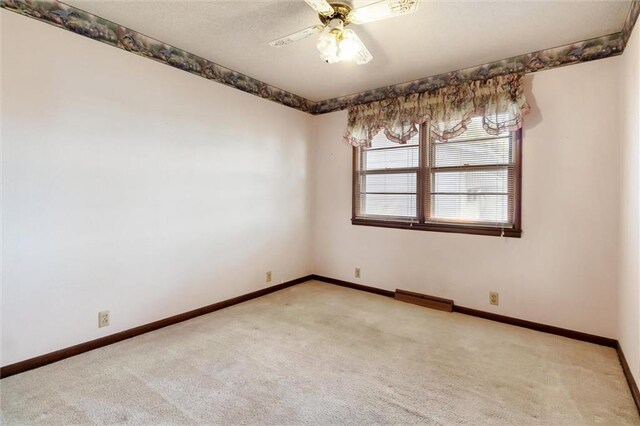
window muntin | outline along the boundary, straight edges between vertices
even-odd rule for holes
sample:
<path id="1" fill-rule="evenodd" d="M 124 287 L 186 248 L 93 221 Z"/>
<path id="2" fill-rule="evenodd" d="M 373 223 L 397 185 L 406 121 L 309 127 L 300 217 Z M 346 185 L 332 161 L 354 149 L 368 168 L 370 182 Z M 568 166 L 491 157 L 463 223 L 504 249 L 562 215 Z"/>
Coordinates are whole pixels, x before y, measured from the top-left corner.
<path id="1" fill-rule="evenodd" d="M 354 152 L 354 211 L 353 220 L 355 224 L 391 226 L 395 223 L 400 227 L 467 232 L 480 227 L 479 234 L 520 236 L 519 211 L 519 133 L 506 131 L 498 135 L 490 135 L 483 129 L 481 116 L 471 120 L 464 134 L 444 142 L 432 138 L 424 125 L 419 133 L 404 146 L 388 141 L 383 131 L 374 137 L 370 148 L 357 148 Z"/>

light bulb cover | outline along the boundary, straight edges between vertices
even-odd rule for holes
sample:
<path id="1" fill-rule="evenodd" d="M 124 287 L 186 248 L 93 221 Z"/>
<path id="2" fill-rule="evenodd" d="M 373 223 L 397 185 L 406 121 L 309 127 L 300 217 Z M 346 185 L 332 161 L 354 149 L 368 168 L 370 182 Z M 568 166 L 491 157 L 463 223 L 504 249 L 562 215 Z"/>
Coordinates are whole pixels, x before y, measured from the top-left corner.
<path id="1" fill-rule="evenodd" d="M 338 39 L 335 33 L 334 35 L 335 26 L 327 25 L 320 36 L 316 45 L 319 52 L 322 60 L 328 63 L 335 63 L 339 61 L 338 50 L 339 50 Z"/>
<path id="2" fill-rule="evenodd" d="M 328 63 L 333 63 L 352 60 L 359 65 L 365 64 L 372 60 L 372 56 L 355 32 L 349 29 L 344 29 L 344 23 L 339 19 L 333 19 L 323 30 L 316 45 L 322 60 Z"/>
<path id="3" fill-rule="evenodd" d="M 357 55 L 360 48 L 360 42 L 355 33 L 351 30 L 347 29 L 342 32 L 339 42 L 339 58 L 344 61 L 353 60 Z"/>

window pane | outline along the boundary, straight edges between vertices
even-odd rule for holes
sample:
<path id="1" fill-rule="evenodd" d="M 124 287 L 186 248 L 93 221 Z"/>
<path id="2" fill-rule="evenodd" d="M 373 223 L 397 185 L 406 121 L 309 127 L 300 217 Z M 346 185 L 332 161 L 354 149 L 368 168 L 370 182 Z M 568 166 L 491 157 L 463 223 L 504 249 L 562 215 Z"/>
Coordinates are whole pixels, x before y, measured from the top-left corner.
<path id="1" fill-rule="evenodd" d="M 398 168 L 407 168 L 418 167 L 418 159 L 419 155 L 418 146 L 402 147 L 402 146 L 398 148 L 381 150 L 367 151 L 365 153 L 365 170 L 374 170 Z"/>
<path id="2" fill-rule="evenodd" d="M 481 141 L 447 142 L 434 143 L 434 150 L 433 167 L 444 167 L 474 165 L 503 164 L 509 164 L 511 160 L 510 138 L 506 138 L 494 139 Z"/>
<path id="3" fill-rule="evenodd" d="M 465 221 L 495 223 L 508 223 L 508 195 L 469 195 L 455 194 L 451 195 L 437 194 L 431 196 L 432 208 L 432 219 L 440 220 Z"/>
<path id="4" fill-rule="evenodd" d="M 364 185 L 362 191 L 367 193 L 392 192 L 412 193 L 416 194 L 416 173 L 398 173 L 394 174 L 365 175 Z"/>
<path id="5" fill-rule="evenodd" d="M 408 145 L 419 145 L 419 137 L 420 136 L 416 135 L 405 144 L 398 144 L 400 143 L 390 141 L 385 135 L 384 131 L 380 131 L 379 133 L 372 138 L 372 145 L 370 149 L 405 146 Z"/>
<path id="6" fill-rule="evenodd" d="M 509 189 L 508 180 L 508 170 L 506 167 L 501 169 L 491 170 L 461 171 L 455 171 L 437 172 L 433 173 L 433 192 L 438 193 L 494 193 L 496 192 L 507 193 Z"/>
<path id="7" fill-rule="evenodd" d="M 377 194 L 361 194 L 360 215 L 367 216 L 390 216 L 411 218 L 416 216 L 416 195 Z"/>

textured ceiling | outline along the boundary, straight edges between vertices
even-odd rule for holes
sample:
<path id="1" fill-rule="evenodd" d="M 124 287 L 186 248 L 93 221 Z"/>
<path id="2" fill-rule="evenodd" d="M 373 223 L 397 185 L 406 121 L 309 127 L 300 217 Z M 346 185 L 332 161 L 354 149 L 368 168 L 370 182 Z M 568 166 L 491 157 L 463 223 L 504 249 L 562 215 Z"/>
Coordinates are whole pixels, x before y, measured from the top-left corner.
<path id="1" fill-rule="evenodd" d="M 66 3 L 117 23 L 265 82 L 314 101 L 332 98 L 464 68 L 534 51 L 571 43 L 620 31 L 630 7 L 629 1 L 421 1 L 418 12 L 407 16 L 350 27 L 356 31 L 374 56 L 372 63 L 361 66 L 350 63 L 326 64 L 320 60 L 315 47 L 315 36 L 278 50 L 267 45 L 271 40 L 317 23 L 317 15 L 301 0 L 164 1 L 152 0 L 71 0 Z M 355 7 L 374 2 L 355 0 Z"/>

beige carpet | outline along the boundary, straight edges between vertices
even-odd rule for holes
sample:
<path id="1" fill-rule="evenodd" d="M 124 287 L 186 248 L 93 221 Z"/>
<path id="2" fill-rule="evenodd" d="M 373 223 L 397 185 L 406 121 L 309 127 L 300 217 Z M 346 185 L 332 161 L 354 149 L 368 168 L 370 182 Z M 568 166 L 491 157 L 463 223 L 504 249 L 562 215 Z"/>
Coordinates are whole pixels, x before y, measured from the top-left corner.
<path id="1" fill-rule="evenodd" d="M 316 282 L 309 282 L 236 306 L 0 381 L 2 416 L 4 424 L 108 424 L 121 423 L 144 424 L 360 424 L 383 423 L 550 425 L 573 424 L 640 424 L 640 420 L 615 353 L 612 349 L 462 315 L 445 313 L 362 292 Z"/>

